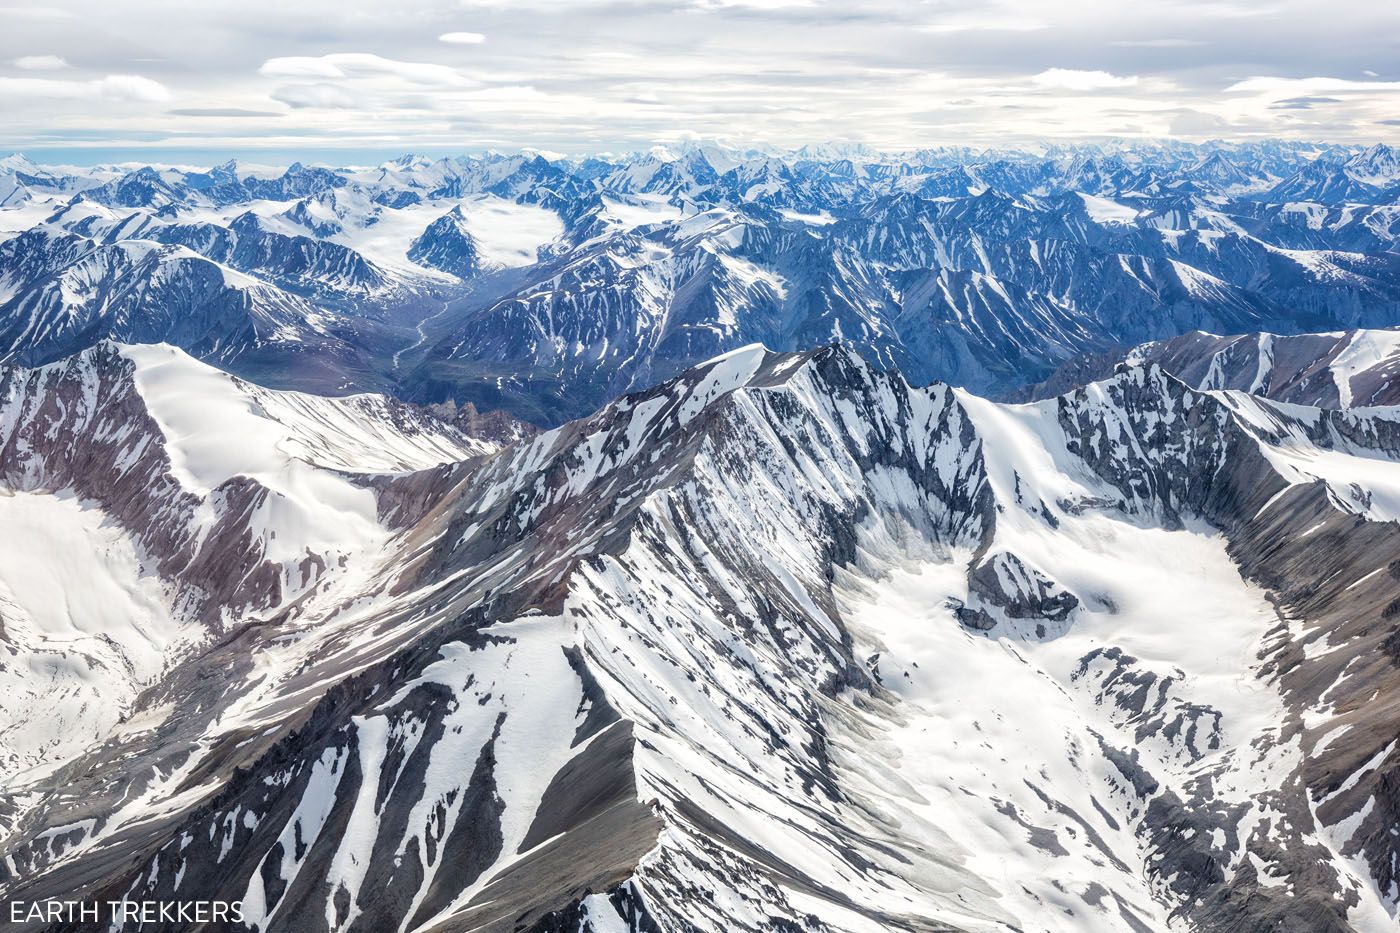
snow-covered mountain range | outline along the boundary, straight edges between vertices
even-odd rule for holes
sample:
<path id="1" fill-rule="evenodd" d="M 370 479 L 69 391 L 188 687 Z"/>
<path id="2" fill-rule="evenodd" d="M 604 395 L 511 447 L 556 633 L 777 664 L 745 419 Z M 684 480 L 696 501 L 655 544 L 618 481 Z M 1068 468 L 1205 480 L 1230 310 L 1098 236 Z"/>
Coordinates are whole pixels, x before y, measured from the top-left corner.
<path id="1" fill-rule="evenodd" d="M 953 930 L 1390 929 L 1396 917 L 1400 664 L 1394 615 L 1400 534 L 1400 417 L 1393 408 L 1320 410 L 1227 389 L 1196 390 L 1146 362 L 1040 403 L 1001 405 L 939 383 L 922 389 L 842 348 L 783 355 L 745 347 L 542 435 L 483 442 L 429 412 L 366 396 L 332 400 L 262 389 L 214 370 L 174 348 L 101 345 L 58 363 L 5 370 L 0 416 L 5 519 L 34 530 L 5 560 L 3 620 L 14 666 L 7 668 L 3 856 L 5 897 L 241 900 L 249 930 Z M 57 612 L 53 590 L 78 591 L 84 601 Z"/>
<path id="2" fill-rule="evenodd" d="M 239 901 L 244 932 L 871 933 L 878 931 L 1390 931 L 1400 918 L 1400 190 L 1396 154 L 1383 147 L 1164 143 L 1006 151 L 739 150 L 710 144 L 570 161 L 533 154 L 399 159 L 376 167 L 41 167 L 15 156 L 0 165 L 0 901 Z M 151 930 L 106 920 L 17 924 L 23 930 Z"/>
<path id="3" fill-rule="evenodd" d="M 703 144 L 571 161 L 534 154 L 399 159 L 372 168 L 159 167 L 44 168 L 11 156 L 0 172 L 0 357 L 31 365 L 61 358 L 103 339 L 172 343 L 237 372 L 293 389 L 385 391 L 422 402 L 467 401 L 549 424 L 588 413 L 618 393 L 648 386 L 706 358 L 756 341 L 784 351 L 844 341 L 921 383 L 939 379 L 988 393 L 1040 381 L 1075 355 L 1174 337 L 1190 331 L 1298 333 L 1400 324 L 1400 175 L 1394 150 L 1270 143 L 1087 146 L 1030 153 L 952 149 L 886 154 L 837 148 L 766 154 Z"/>

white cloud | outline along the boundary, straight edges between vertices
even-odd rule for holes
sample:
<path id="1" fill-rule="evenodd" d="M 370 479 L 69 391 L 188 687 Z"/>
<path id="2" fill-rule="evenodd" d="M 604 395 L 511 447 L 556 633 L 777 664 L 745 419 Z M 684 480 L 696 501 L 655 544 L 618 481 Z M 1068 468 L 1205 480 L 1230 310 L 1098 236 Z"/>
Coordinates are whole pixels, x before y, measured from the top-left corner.
<path id="1" fill-rule="evenodd" d="M 1045 22 L 1020 19 L 1001 21 L 957 21 L 919 24 L 914 28 L 918 31 L 937 35 L 970 32 L 1033 32 L 1049 28 Z"/>
<path id="2" fill-rule="evenodd" d="M 339 85 L 323 83 L 291 85 L 278 88 L 270 96 L 274 99 L 295 109 L 350 109 L 357 105 L 357 99 Z"/>
<path id="3" fill-rule="evenodd" d="M 468 45 L 483 44 L 486 38 L 484 34 L 473 32 L 449 32 L 439 35 L 439 41 L 449 44 Z"/>
<path id="4" fill-rule="evenodd" d="M 1239 92 L 1280 93 L 1290 95 L 1320 92 L 1351 92 L 1400 91 L 1400 82 L 1390 81 L 1363 81 L 1326 77 L 1289 78 L 1266 76 L 1254 76 L 1229 86 L 1224 90 L 1228 93 Z"/>
<path id="5" fill-rule="evenodd" d="M 279 112 L 235 107 L 190 107 L 175 109 L 168 111 L 171 115 L 216 118 L 280 118 L 285 115 Z"/>
<path id="6" fill-rule="evenodd" d="M 272 58 L 264 62 L 258 72 L 264 76 L 342 78 L 390 76 L 417 84 L 447 86 L 466 86 L 474 83 L 453 68 L 437 64 L 394 60 L 370 53 L 333 53 L 320 56 L 300 56 Z"/>
<path id="7" fill-rule="evenodd" d="M 521 104 L 529 102 L 536 102 L 549 99 L 549 96 L 530 86 L 500 86 L 471 92 L 465 96 L 467 100 L 482 103 L 509 104 Z"/>
<path id="8" fill-rule="evenodd" d="M 109 75 L 99 79 L 83 81 L 42 78 L 0 78 L 0 94 L 20 98 L 125 100 L 130 101 L 163 101 L 171 99 L 170 91 L 159 82 L 136 75 Z"/>
<path id="9" fill-rule="evenodd" d="M 1057 68 L 1051 68 L 1034 75 L 1031 79 L 1032 83 L 1041 88 L 1055 88 L 1080 91 L 1088 91 L 1136 86 L 1139 80 L 1137 75 L 1119 76 L 1100 70 L 1084 70 Z"/>
<path id="10" fill-rule="evenodd" d="M 1247 2 L 1217 2 L 1217 0 L 1202 0 L 1202 2 L 1189 2 L 1180 4 L 1174 12 L 1179 15 L 1192 17 L 1236 19 L 1275 16 L 1278 12 L 1278 8 L 1271 4 L 1264 3 L 1259 0 L 1247 0 Z"/>
<path id="11" fill-rule="evenodd" d="M 22 5 L 20 6 L 6 6 L 0 7 L 0 17 L 12 19 L 46 20 L 51 21 L 77 19 L 76 14 L 70 11 L 58 8 L 46 7 L 35 5 Z"/>
<path id="12" fill-rule="evenodd" d="M 1115 47 L 1167 48 L 1183 48 L 1204 46 L 1209 44 L 1202 40 L 1164 37 L 1138 40 L 1120 40 L 1112 42 Z"/>
<path id="13" fill-rule="evenodd" d="M 36 55 L 32 56 L 24 56 L 13 60 L 13 65 L 17 68 L 24 70 L 44 71 L 59 70 L 69 67 L 67 62 L 63 58 L 52 55 Z"/>
<path id="14" fill-rule="evenodd" d="M 211 147 L 512 149 L 526 145 L 567 152 L 640 150 L 681 133 L 784 146 L 841 137 L 891 149 L 951 143 L 995 145 L 1102 135 L 1264 135 L 1343 142 L 1400 141 L 1390 61 L 1400 12 L 1378 0 L 1339 7 L 1335 16 L 1306 15 L 1304 0 L 1173 0 L 1127 6 L 1102 0 L 737 0 L 331 0 L 243 0 L 237 19 L 213 4 L 187 4 L 180 17 L 169 17 L 169 0 L 124 0 L 120 3 L 0 0 L 6 58 L 0 60 L 6 145 L 110 146 L 121 140 Z M 119 77 L 129 71 L 180 76 L 176 104 L 113 103 L 164 98 L 172 91 Z M 19 68 L 18 61 L 59 55 L 76 69 Z M 1269 108 L 1274 102 L 1317 97 L 1340 98 L 1324 107 Z M 139 41 L 143 32 L 160 39 L 157 53 Z M 154 54 L 161 62 L 141 65 L 137 57 Z M 1223 28 L 1252 23 L 1260 30 Z"/>
<path id="15" fill-rule="evenodd" d="M 796 8 L 810 7 L 814 5 L 814 0 L 693 0 L 693 4 L 696 9 L 705 10 L 726 9 L 731 8 L 773 11 Z"/>
<path id="16" fill-rule="evenodd" d="M 172 95 L 165 86 L 156 81 L 138 75 L 110 75 L 96 81 L 101 97 L 112 99 L 146 101 L 168 101 Z"/>
<path id="17" fill-rule="evenodd" d="M 287 77 L 312 77 L 345 78 L 345 72 L 328 60 L 330 56 L 320 57 L 295 56 L 274 58 L 265 61 L 259 69 L 259 73 L 266 76 Z"/>

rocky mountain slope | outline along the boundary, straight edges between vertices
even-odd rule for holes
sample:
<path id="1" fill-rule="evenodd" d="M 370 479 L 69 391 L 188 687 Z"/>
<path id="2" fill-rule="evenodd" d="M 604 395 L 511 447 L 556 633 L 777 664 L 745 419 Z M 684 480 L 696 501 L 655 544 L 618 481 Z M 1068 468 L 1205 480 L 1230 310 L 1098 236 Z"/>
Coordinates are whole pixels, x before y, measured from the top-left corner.
<path id="1" fill-rule="evenodd" d="M 1233 389 L 1279 401 L 1326 408 L 1389 406 L 1400 403 L 1400 385 L 1395 378 L 1400 369 L 1400 331 L 1362 329 L 1333 333 L 1288 335 L 1261 333 L 1220 336 L 1195 331 L 1173 339 L 1143 344 L 1128 350 L 1085 355 L 1071 360 L 1045 381 L 1009 394 L 1019 400 L 1052 397 L 1076 385 L 1109 376 L 1119 365 L 1155 363 L 1196 389 Z"/>
<path id="2" fill-rule="evenodd" d="M 76 526 L 108 537 L 111 572 L 161 625 L 163 658 L 135 670 L 121 714 L 4 782 L 3 896 L 241 900 L 249 930 L 820 931 L 1277 929 L 1378 931 L 1393 928 L 1400 894 L 1397 601 L 1400 554 L 1400 430 L 1395 409 L 1313 409 L 1225 389 L 1200 392 L 1147 362 L 1041 402 L 1006 406 L 939 383 L 923 389 L 843 348 L 783 355 L 745 346 L 557 429 L 492 450 L 412 411 L 271 393 L 209 373 L 171 350 L 101 349 L 43 369 L 5 371 L 3 467 L 11 499 L 92 515 L 32 524 L 60 543 Z M 242 419 L 236 461 L 160 387 L 215 379 Z M 148 568 L 133 584 L 128 557 Z"/>
<path id="3" fill-rule="evenodd" d="M 485 454 L 500 447 L 419 410 L 382 397 L 358 396 L 336 399 L 271 391 L 221 373 L 167 345 L 123 346 L 104 343 L 64 361 L 33 369 L 8 368 L 0 377 L 0 515 L 6 529 L 0 584 L 0 610 L 6 649 L 0 755 L 6 773 L 55 774 L 71 756 L 106 737 L 130 715 L 138 693 L 160 678 L 180 656 L 236 631 L 252 617 L 298 601 L 360 571 L 388 537 L 368 477 L 423 469 Z"/>

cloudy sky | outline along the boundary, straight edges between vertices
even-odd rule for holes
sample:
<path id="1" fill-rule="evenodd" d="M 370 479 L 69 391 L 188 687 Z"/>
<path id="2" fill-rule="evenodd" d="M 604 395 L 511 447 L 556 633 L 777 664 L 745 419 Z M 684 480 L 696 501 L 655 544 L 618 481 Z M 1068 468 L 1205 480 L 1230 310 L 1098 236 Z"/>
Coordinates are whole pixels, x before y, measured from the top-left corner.
<path id="1" fill-rule="evenodd" d="M 637 149 L 693 136 L 785 147 L 837 139 L 892 149 L 938 144 L 1006 144 L 1103 136 L 1206 138 L 1282 137 L 1357 142 L 1400 141 L 1400 4 L 1390 0 L 1153 0 L 1149 3 L 1018 0 L 451 0 L 244 0 L 238 3 L 179 0 L 32 1 L 0 6 L 0 148 L 89 162 L 132 156 L 196 160 L 223 154 L 319 157 L 531 147 L 570 154 Z"/>

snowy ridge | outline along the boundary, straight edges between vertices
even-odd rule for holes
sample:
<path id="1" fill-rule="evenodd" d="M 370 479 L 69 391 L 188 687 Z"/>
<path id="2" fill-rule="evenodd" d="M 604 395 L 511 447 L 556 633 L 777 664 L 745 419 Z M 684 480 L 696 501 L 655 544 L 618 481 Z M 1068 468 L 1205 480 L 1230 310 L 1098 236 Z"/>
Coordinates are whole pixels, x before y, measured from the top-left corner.
<path id="1" fill-rule="evenodd" d="M 1018 394 L 1028 397 L 1054 396 L 1068 384 L 1106 376 L 1119 361 L 1135 364 L 1157 363 L 1181 380 L 1200 390 L 1234 390 L 1281 402 L 1329 409 L 1391 406 L 1400 401 L 1395 376 L 1400 369 L 1400 331 L 1373 329 L 1355 329 L 1337 332 L 1286 335 L 1267 332 L 1221 335 L 1195 331 L 1172 339 L 1141 344 L 1125 352 L 1077 361 L 1039 386 Z"/>
<path id="2" fill-rule="evenodd" d="M 32 654 L 35 664 L 8 667 L 4 757 L 8 765 L 56 767 L 119 727 L 141 690 L 165 675 L 171 662 L 256 612 L 272 611 L 377 561 L 392 531 L 373 484 L 388 474 L 403 474 L 490 453 L 497 447 L 383 397 L 320 398 L 259 388 L 213 369 L 172 347 L 102 345 L 49 367 L 0 370 L 0 494 L 18 546 L 0 583 L 7 640 L 13 650 Z M 66 727 L 55 740 L 42 710 L 50 710 Z M 54 592 L 73 594 L 55 602 Z"/>
<path id="3" fill-rule="evenodd" d="M 161 727 L 128 735 L 119 754 L 134 776 L 118 796 L 100 778 L 116 751 L 96 747 L 67 771 L 84 795 L 35 784 L 3 846 L 16 896 L 60 889 L 93 865 L 137 865 L 103 872 L 90 890 L 244 898 L 256 929 L 521 929 L 765 931 L 815 924 L 826 930 L 1167 929 L 1169 924 L 1267 926 L 1290 914 L 1333 929 L 1382 930 L 1394 919 L 1393 712 L 1383 698 L 1396 678 L 1381 615 L 1400 541 L 1368 472 L 1395 461 L 1388 413 L 1331 413 L 1193 389 L 1149 364 L 1041 403 L 1002 406 L 940 384 L 921 389 L 841 348 L 778 355 L 750 345 L 501 452 L 377 486 L 399 505 L 384 559 L 193 661 L 144 695 L 132 721 L 161 709 Z M 1326 484 L 1303 479 L 1296 463 L 1327 453 Z M 1341 494 L 1355 483 L 1373 509 Z"/>
<path id="4" fill-rule="evenodd" d="M 163 245 L 152 241 L 132 240 L 106 245 L 50 228 L 37 228 L 1 245 L 4 284 L 0 289 L 13 312 L 0 323 L 0 360 L 40 363 L 64 356 L 74 342 L 85 346 L 93 335 L 135 342 L 176 342 L 205 357 L 216 359 L 232 357 L 256 347 L 332 343 L 326 327 L 331 319 L 303 298 L 205 258 L 184 245 Z"/>
<path id="5" fill-rule="evenodd" d="M 493 444 L 462 436 L 427 419 L 411 420 L 410 410 L 382 396 L 362 395 L 334 398 L 266 389 L 204 365 L 170 345 L 121 345 L 118 352 L 134 364 L 135 385 L 161 429 L 179 477 L 191 490 L 204 493 L 235 476 L 249 476 L 264 482 L 291 461 L 301 461 L 320 470 L 353 473 L 406 473 L 493 452 Z"/>

